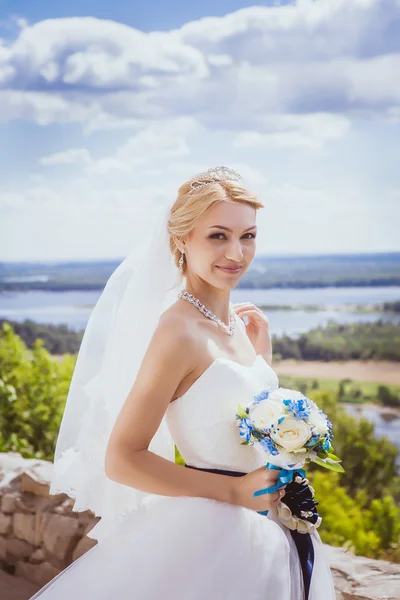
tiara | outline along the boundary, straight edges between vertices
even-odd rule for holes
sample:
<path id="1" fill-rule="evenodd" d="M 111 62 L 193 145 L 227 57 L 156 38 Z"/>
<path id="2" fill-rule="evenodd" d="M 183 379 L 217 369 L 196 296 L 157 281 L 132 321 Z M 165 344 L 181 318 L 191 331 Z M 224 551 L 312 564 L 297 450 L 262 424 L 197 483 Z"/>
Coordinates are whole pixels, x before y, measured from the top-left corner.
<path id="1" fill-rule="evenodd" d="M 197 179 L 193 180 L 190 184 L 192 189 L 197 190 L 205 186 L 210 185 L 217 182 L 229 180 L 232 181 L 244 181 L 241 175 L 235 171 L 227 167 L 223 166 L 218 166 L 209 169 L 204 172 L 199 174 Z"/>

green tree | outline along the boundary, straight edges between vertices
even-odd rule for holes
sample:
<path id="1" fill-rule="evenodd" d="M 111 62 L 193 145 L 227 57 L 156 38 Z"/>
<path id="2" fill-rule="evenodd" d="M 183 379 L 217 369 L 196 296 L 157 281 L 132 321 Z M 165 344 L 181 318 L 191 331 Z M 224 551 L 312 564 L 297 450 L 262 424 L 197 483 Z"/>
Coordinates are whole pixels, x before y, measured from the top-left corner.
<path id="1" fill-rule="evenodd" d="M 65 355 L 62 361 L 55 360 L 44 347 L 44 343 L 40 338 L 35 341 L 32 350 L 28 351 L 24 343 L 8 324 L 4 323 L 0 335 L 0 451 L 19 451 L 23 456 L 42 458 L 52 460 L 57 436 L 74 367 L 77 356 Z"/>

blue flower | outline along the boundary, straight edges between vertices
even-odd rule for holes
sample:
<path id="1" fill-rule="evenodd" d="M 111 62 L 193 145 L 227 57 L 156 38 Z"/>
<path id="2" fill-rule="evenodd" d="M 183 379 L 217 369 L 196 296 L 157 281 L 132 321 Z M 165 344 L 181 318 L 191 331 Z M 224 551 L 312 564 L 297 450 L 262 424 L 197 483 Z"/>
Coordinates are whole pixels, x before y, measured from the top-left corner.
<path id="1" fill-rule="evenodd" d="M 309 417 L 311 413 L 311 409 L 309 406 L 306 398 L 302 399 L 294 400 L 287 399 L 282 402 L 288 407 L 288 411 L 293 413 L 296 420 L 305 419 Z"/>
<path id="2" fill-rule="evenodd" d="M 257 404 L 263 400 L 267 399 L 269 397 L 270 393 L 270 391 L 266 390 L 262 390 L 260 393 L 255 396 L 254 395 L 253 401 L 256 405 Z"/>
<path id="3" fill-rule="evenodd" d="M 245 419 L 241 419 L 241 422 L 239 426 L 240 437 L 244 438 L 248 442 L 250 441 L 250 437 L 253 429 L 252 424 L 250 419 L 246 418 Z"/>
<path id="4" fill-rule="evenodd" d="M 318 434 L 314 434 L 308 441 L 305 445 L 307 447 L 311 447 L 313 446 L 317 443 L 321 436 Z"/>
<path id="5" fill-rule="evenodd" d="M 328 438 L 324 440 L 322 444 L 322 448 L 327 451 L 328 449 L 329 451 L 330 445 L 330 441 Z"/>
<path id="6" fill-rule="evenodd" d="M 260 444 L 263 449 L 264 450 L 268 452 L 272 455 L 278 455 L 279 453 L 274 442 L 273 441 L 270 437 L 264 436 L 259 439 Z"/>

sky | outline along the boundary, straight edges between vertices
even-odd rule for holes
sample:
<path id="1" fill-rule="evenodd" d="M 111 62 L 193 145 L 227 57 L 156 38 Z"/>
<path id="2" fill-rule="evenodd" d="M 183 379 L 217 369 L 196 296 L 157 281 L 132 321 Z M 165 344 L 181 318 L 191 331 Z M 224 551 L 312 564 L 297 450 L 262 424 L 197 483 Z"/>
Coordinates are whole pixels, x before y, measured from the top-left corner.
<path id="1" fill-rule="evenodd" d="M 183 1 L 137 3 L 75 0 L 65 3 L 0 0 L 0 261 L 41 261 L 122 258 L 128 254 L 137 236 L 147 236 L 146 227 L 137 217 L 157 204 L 173 204 L 179 186 L 188 178 L 215 165 L 226 165 L 240 172 L 247 186 L 265 205 L 257 214 L 257 253 L 276 255 L 400 251 L 400 177 L 398 169 L 400 141 L 400 0 L 306 0 L 251 3 L 238 0 L 195 3 Z"/>

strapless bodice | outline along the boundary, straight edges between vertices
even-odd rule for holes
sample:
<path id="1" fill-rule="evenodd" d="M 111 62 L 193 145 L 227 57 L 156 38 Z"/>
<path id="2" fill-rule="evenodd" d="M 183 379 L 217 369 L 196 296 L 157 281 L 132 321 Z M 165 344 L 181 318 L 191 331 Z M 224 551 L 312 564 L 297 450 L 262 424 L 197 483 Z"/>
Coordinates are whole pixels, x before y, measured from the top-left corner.
<path id="1" fill-rule="evenodd" d="M 183 395 L 171 402 L 166 411 L 166 420 L 169 430 L 186 464 L 202 468 L 216 468 L 248 472 L 265 464 L 265 458 L 251 445 L 242 445 L 235 417 L 239 403 L 244 405 L 251 401 L 254 396 L 264 389 L 274 389 L 280 386 L 276 373 L 260 354 L 253 363 L 247 366 L 223 357 L 216 358 L 211 364 Z"/>

